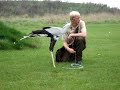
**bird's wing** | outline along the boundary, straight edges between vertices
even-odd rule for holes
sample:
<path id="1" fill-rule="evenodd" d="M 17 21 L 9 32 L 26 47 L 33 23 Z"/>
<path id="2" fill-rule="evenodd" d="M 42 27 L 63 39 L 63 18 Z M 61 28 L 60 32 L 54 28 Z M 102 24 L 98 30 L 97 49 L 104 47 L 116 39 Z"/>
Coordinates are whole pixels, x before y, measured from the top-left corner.
<path id="1" fill-rule="evenodd" d="M 58 36 L 60 36 L 62 33 L 62 29 L 64 28 L 56 27 L 52 27 L 50 28 L 44 29 L 53 35 Z"/>

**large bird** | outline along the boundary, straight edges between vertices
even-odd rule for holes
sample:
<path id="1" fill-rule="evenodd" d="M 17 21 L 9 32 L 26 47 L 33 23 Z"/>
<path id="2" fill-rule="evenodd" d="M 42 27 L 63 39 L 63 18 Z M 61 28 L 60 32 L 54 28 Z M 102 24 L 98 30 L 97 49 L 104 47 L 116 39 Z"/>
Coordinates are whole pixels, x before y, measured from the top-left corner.
<path id="1" fill-rule="evenodd" d="M 59 38 L 59 37 L 64 35 L 67 29 L 66 30 L 63 26 L 63 28 L 59 27 L 45 27 L 40 30 L 37 30 L 33 31 L 27 36 L 25 36 L 19 40 L 21 40 L 27 38 L 38 36 L 44 36 L 52 38 L 51 39 L 49 48 L 51 55 L 53 64 L 54 68 L 55 66 L 56 68 L 53 55 L 53 50 L 56 42 Z"/>

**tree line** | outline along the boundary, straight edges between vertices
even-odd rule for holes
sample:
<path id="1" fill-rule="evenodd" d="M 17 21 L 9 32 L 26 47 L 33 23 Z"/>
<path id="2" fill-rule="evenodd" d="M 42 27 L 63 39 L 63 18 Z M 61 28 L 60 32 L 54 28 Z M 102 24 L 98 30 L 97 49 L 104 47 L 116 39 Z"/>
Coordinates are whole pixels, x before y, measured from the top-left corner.
<path id="1" fill-rule="evenodd" d="M 42 16 L 46 14 L 64 14 L 68 13 L 73 10 L 76 10 L 83 14 L 98 13 L 105 12 L 112 13 L 112 14 L 119 13 L 120 15 L 120 10 L 116 8 L 111 8 L 106 5 L 102 4 L 86 3 L 74 3 L 62 2 L 58 0 L 57 1 L 43 0 L 45 1 L 31 0 L 15 0 L 9 1 L 11 0 L 8 0 L 4 1 L 0 1 L 0 16 L 5 16 L 5 17 L 9 16 L 13 15 L 11 16 L 27 15 L 31 17 L 38 16 Z"/>

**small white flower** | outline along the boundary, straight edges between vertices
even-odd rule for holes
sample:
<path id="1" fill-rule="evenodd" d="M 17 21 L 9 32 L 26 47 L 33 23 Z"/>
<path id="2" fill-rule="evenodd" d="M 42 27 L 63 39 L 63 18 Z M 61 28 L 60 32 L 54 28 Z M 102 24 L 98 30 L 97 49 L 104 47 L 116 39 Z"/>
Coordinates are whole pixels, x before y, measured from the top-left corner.
<path id="1" fill-rule="evenodd" d="M 100 55 L 102 54 L 97 54 Z"/>

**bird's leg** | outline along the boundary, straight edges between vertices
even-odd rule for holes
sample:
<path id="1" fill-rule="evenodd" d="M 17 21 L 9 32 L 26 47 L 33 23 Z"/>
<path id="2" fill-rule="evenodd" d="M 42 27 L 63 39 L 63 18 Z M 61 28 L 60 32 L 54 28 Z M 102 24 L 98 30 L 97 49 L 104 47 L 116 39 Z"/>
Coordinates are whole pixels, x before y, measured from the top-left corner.
<path id="1" fill-rule="evenodd" d="M 51 54 L 53 66 L 55 69 L 56 66 L 55 65 L 53 53 L 52 51 L 50 52 Z"/>
<path id="2" fill-rule="evenodd" d="M 56 41 L 56 40 L 53 39 L 55 38 L 51 38 L 51 40 L 49 48 L 50 51 L 53 51 Z"/>
<path id="3" fill-rule="evenodd" d="M 56 68 L 54 60 L 53 51 L 56 41 L 56 39 L 55 41 L 53 37 L 52 36 L 49 49 L 51 54 L 53 64 L 54 68 L 55 66 Z"/>

